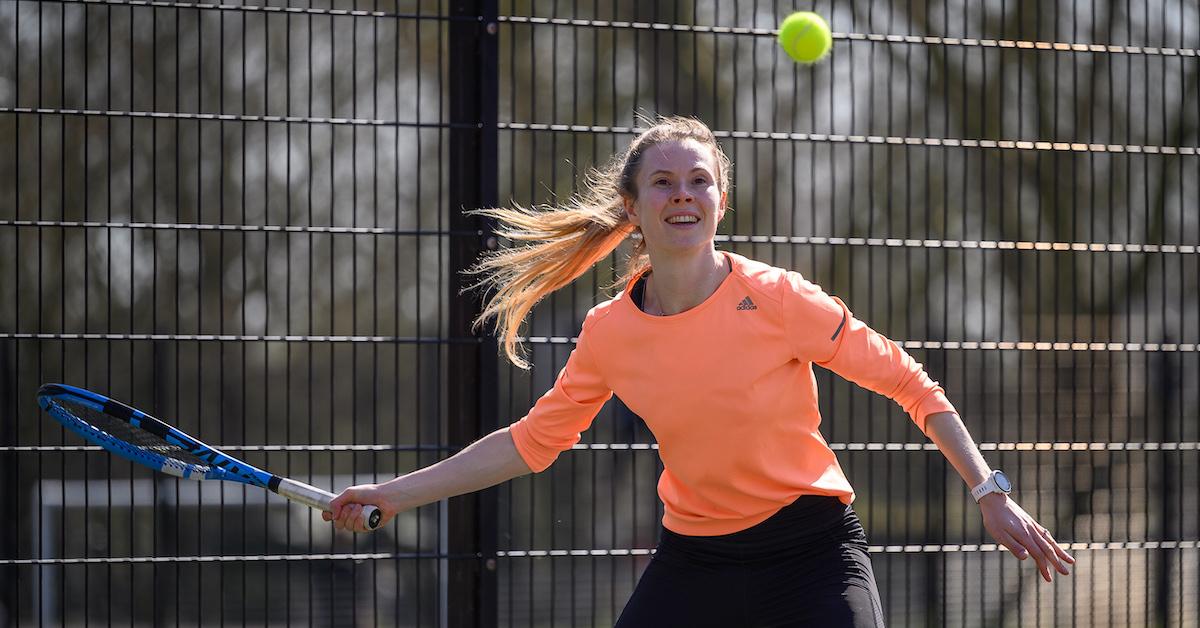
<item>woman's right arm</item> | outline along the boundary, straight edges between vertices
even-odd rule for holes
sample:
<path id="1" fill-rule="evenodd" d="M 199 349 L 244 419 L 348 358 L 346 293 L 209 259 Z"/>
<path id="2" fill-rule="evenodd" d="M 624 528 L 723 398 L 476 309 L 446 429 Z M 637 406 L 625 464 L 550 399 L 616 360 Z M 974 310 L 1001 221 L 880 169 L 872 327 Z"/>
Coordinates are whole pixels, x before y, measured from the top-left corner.
<path id="1" fill-rule="evenodd" d="M 381 527 L 399 513 L 447 498 L 484 489 L 532 472 L 518 452 L 507 426 L 493 432 L 454 455 L 433 465 L 396 478 L 385 483 L 359 485 L 348 488 L 332 501 L 333 510 L 322 514 L 326 521 L 332 521 L 336 529 L 344 529 L 360 532 L 366 531 L 361 513 L 363 505 L 374 505 L 382 511 Z"/>

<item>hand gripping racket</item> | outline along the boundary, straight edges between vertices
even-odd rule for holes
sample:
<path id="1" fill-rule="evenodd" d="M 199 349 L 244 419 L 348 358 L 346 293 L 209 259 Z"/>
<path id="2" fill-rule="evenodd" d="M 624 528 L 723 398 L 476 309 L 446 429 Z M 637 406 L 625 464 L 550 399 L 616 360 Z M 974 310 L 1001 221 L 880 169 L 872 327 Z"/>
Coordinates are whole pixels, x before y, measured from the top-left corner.
<path id="1" fill-rule="evenodd" d="M 42 409 L 68 429 L 115 454 L 154 469 L 183 479 L 235 481 L 267 489 L 288 499 L 322 511 L 331 511 L 330 502 L 336 495 L 302 482 L 274 475 L 222 452 L 143 412 L 93 392 L 64 384 L 45 384 L 38 390 L 38 402 Z M 374 506 L 364 506 L 363 513 L 367 528 L 373 530 L 379 526 L 383 513 Z"/>

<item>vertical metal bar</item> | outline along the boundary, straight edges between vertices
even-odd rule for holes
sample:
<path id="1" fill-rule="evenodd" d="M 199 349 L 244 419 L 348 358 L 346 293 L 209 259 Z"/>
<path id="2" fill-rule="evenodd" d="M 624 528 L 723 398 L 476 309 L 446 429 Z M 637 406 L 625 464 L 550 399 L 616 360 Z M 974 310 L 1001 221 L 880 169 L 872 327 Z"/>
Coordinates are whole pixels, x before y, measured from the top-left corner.
<path id="1" fill-rule="evenodd" d="M 314 358 L 314 344 L 310 343 L 305 346 L 306 422 L 306 443 L 315 443 L 313 422 L 315 393 L 313 368 Z M 306 319 L 307 333 L 311 335 L 314 329 L 314 270 L 315 262 L 313 233 L 309 231 L 306 240 L 306 251 L 308 255 L 306 285 L 307 305 Z M 313 124 L 305 124 L 305 142 L 308 162 L 306 172 L 311 173 L 306 178 L 306 226 L 313 226 L 313 187 L 314 179 Z M 306 30 L 310 44 L 306 46 L 307 76 L 307 99 L 306 116 L 314 116 L 313 107 L 315 78 L 313 68 L 313 39 L 313 17 L 311 13 L 306 16 Z M 309 565 L 305 569 L 307 596 L 307 614 L 305 618 L 308 623 L 315 623 L 313 608 L 314 578 L 313 567 Z M 305 525 L 307 534 L 305 552 L 313 552 L 313 525 L 309 523 Z M 305 463 L 311 477 L 315 478 L 314 452 L 307 452 Z M 313 3 L 309 2 L 310 9 Z"/>
<path id="2" fill-rule="evenodd" d="M 350 79 L 351 119 L 358 119 L 358 18 L 352 15 L 348 20 L 350 31 Z M 352 126 L 348 128 L 350 135 L 350 226 L 358 227 L 358 131 Z M 351 315 L 349 329 L 352 336 L 358 333 L 358 235 L 350 235 L 351 265 L 351 279 L 348 294 Z M 357 443 L 359 409 L 357 388 L 358 376 L 357 368 L 358 356 L 358 344 L 353 342 L 349 348 L 350 376 L 349 386 L 351 401 L 351 443 Z M 354 562 L 349 562 L 351 588 L 349 594 L 351 605 L 351 617 L 354 625 L 359 625 L 357 597 L 356 593 L 359 587 L 358 569 Z M 357 452 L 351 452 L 350 474 L 352 479 L 357 471 Z M 352 535 L 350 540 L 352 553 L 358 551 L 359 542 L 358 535 Z"/>
<path id="3" fill-rule="evenodd" d="M 246 443 L 247 429 L 246 380 L 248 376 L 247 367 L 247 341 L 238 341 L 239 370 L 237 374 L 240 443 Z M 238 244 L 238 256 L 240 264 L 240 292 L 238 296 L 240 317 L 238 328 L 240 334 L 248 335 L 246 314 L 247 282 L 248 232 L 242 230 Z M 239 224 L 247 225 L 247 162 L 249 158 L 249 149 L 247 141 L 247 122 L 243 121 L 239 126 L 240 136 L 240 154 L 239 201 L 241 213 Z M 248 90 L 247 71 L 248 23 L 249 15 L 244 11 L 240 17 L 240 80 L 241 115 L 249 115 L 247 94 Z M 248 603 L 247 584 L 248 565 L 242 560 L 236 564 L 237 586 L 241 594 L 235 618 L 244 626 Z M 247 554 L 246 536 L 247 520 L 246 497 L 246 486 L 239 487 L 240 499 L 240 525 L 237 533 L 240 538 L 239 553 L 243 556 Z M 264 95 L 270 90 L 264 86 Z"/>
<path id="4" fill-rule="evenodd" d="M 396 17 L 393 44 L 393 119 L 400 120 L 400 74 L 401 20 Z M 394 246 L 393 269 L 396 287 L 394 291 L 393 312 L 393 335 L 399 336 L 401 323 L 400 294 L 401 244 L 397 241 Z M 396 607 L 393 613 L 396 623 L 406 623 L 400 616 L 402 593 L 402 581 L 405 580 L 401 562 L 396 561 L 395 592 Z M 400 184 L 401 176 L 397 164 L 393 185 L 393 224 L 396 229 L 400 229 Z M 392 432 L 396 441 L 400 441 L 401 427 L 400 399 L 403 393 L 393 393 Z M 420 559 L 413 559 L 415 588 L 416 592 L 415 613 L 419 624 L 420 596 Z M 397 126 L 394 130 L 392 151 L 396 161 L 399 165 L 401 128 Z M 398 379 L 401 370 L 401 347 L 395 346 L 393 356 L 393 371 Z M 392 454 L 393 474 L 398 477 L 401 473 L 400 454 Z M 399 537 L 394 535 L 390 551 L 398 554 L 400 550 Z M 420 422 L 420 412 L 412 413 L 411 418 L 419 428 Z M 418 549 L 420 536 L 419 513 L 415 513 L 418 522 L 417 529 Z M 420 444 L 419 429 L 415 443 Z M 413 389 L 419 391 L 419 381 Z M 421 337 L 419 330 L 415 336 Z M 420 212 L 414 212 L 418 217 Z M 415 66 L 420 67 L 419 61 Z"/>
<path id="5" fill-rule="evenodd" d="M 20 348 L 18 340 L 6 340 L 0 347 L 0 407 L 12 417 L 19 417 L 20 370 L 14 366 L 20 363 Z M 20 567 L 10 566 L 0 571 L 0 588 L 3 592 L 3 607 L 9 616 L 16 618 L 18 625 L 22 616 L 20 602 L 22 593 Z M 20 114 L 13 113 L 4 116 L 4 120 L 12 120 L 13 178 L 3 185 L 13 193 L 12 219 L 19 219 L 21 202 L 20 135 Z M 4 461 L 4 476 L 8 481 L 0 482 L 0 504 L 15 504 L 21 492 L 20 458 L 14 453 L 9 453 Z M 11 81 L 12 87 L 12 107 L 20 106 L 20 32 L 19 25 L 20 3 L 12 3 L 13 16 Z M 6 517 L 0 533 L 0 556 L 21 558 L 20 517 Z M 20 330 L 20 264 L 13 263 L 13 291 L 12 331 Z M 8 420 L 0 424 L 0 446 L 16 446 L 20 438 L 16 420 Z M 12 228 L 14 251 L 20 252 L 20 228 Z M 35 567 L 33 573 L 41 572 Z"/>
<path id="6" fill-rule="evenodd" d="M 424 411 L 421 376 L 426 367 L 422 362 L 423 353 L 419 345 L 414 350 L 414 372 L 417 384 L 414 389 L 415 437 L 418 444 L 423 443 Z M 414 237 L 413 256 L 413 267 L 418 271 L 414 273 L 415 335 L 420 338 L 424 332 L 420 313 L 424 311 L 420 277 L 420 264 L 422 252 L 422 237 Z M 421 168 L 423 149 L 421 128 L 413 129 L 416 151 L 414 184 L 418 208 L 423 203 L 423 173 Z M 416 589 L 415 619 L 418 626 L 423 620 L 423 602 L 425 597 L 422 574 L 422 558 L 417 558 L 413 560 Z M 421 55 L 422 45 L 422 4 L 417 1 L 416 10 L 417 17 L 414 21 L 414 49 L 415 65 L 418 69 L 423 67 Z M 423 73 L 419 69 L 415 76 L 414 105 L 414 118 L 418 122 L 422 121 L 420 104 L 422 99 Z M 420 555 L 423 541 L 423 517 L 419 508 L 416 517 L 416 546 Z M 440 586 L 440 558 L 431 561 L 434 567 L 435 593 Z M 416 211 L 414 218 L 415 229 L 420 232 L 422 228 L 422 211 Z M 415 457 L 415 467 L 422 468 L 427 458 L 418 451 Z M 425 507 L 440 513 L 441 504 Z M 439 553 L 442 541 L 438 538 L 434 553 Z M 434 412 L 438 425 L 435 430 L 440 429 L 440 413 Z M 436 442 L 440 435 L 435 433 L 430 442 Z M 434 612 L 439 608 L 441 604 L 434 604 Z M 435 405 L 438 394 L 434 393 Z M 440 452 L 435 454 L 435 458 L 440 456 Z"/>
<path id="7" fill-rule="evenodd" d="M 37 328 L 40 333 L 45 327 L 43 289 L 44 261 L 43 257 L 44 237 L 45 232 L 40 226 L 37 230 L 37 262 L 36 295 Z M 42 129 L 43 116 L 36 117 L 36 150 L 37 214 L 38 220 L 44 220 L 43 170 Z M 36 107 L 46 107 L 43 97 L 43 6 L 40 2 L 37 6 L 37 60 Z M 64 566 L 57 570 L 59 577 L 59 607 L 57 611 L 57 620 L 66 624 L 66 583 L 69 569 Z M 60 531 L 58 542 L 59 551 L 66 555 L 66 505 L 65 484 L 60 484 L 60 515 L 59 519 Z M 44 347 L 38 342 L 36 356 L 38 380 L 45 380 L 44 356 L 46 352 Z M 59 456 L 59 478 L 66 477 L 65 457 Z M 42 435 L 43 424 L 39 423 L 39 445 L 47 444 Z M 39 479 L 45 477 L 41 465 L 39 456 Z M 65 437 L 60 433 L 59 444 L 65 444 Z M 45 555 L 44 545 L 40 555 Z M 46 621 L 43 615 L 39 620 Z"/>
<path id="8" fill-rule="evenodd" d="M 0 373 L 3 382 L 13 382 L 10 390 L 6 384 L 0 384 L 0 399 L 12 399 L 12 416 L 16 416 L 19 405 L 18 394 L 21 386 L 20 369 L 13 366 L 11 380 L 7 375 L 10 363 L 7 359 L 7 347 L 12 346 L 12 365 L 21 364 L 20 341 L 13 340 L 4 344 L 4 348 L 0 350 Z M 11 184 L 13 195 L 12 219 L 20 219 L 21 210 L 21 161 L 20 157 L 21 137 L 20 130 L 21 114 L 12 114 L 13 130 L 13 178 Z M 12 107 L 20 106 L 20 31 L 20 2 L 12 4 L 13 16 Z M 21 294 L 21 264 L 13 264 L 13 331 L 20 330 Z M 41 595 L 40 591 L 41 569 L 34 566 L 30 585 L 31 601 L 30 617 L 40 617 Z M 3 587 L 11 595 L 12 602 L 9 607 L 18 620 L 21 616 L 20 595 L 20 572 L 15 566 L 12 570 L 17 585 Z M 21 468 L 19 459 L 13 455 L 13 473 L 5 475 L 11 479 L 13 496 L 20 494 Z M 12 526 L 14 548 L 20 546 L 21 539 L 16 517 L 8 517 L 8 524 Z M 7 423 L 12 434 L 12 444 L 16 444 L 21 437 L 13 420 Z M 40 543 L 30 538 L 30 556 L 40 556 Z M 20 230 L 13 229 L 14 250 L 20 252 Z M 41 495 L 38 491 L 33 497 L 36 501 L 35 510 L 40 514 Z M 41 467 L 41 456 L 36 454 L 37 465 Z M 6 555 L 18 556 L 15 551 Z"/>
<path id="9" fill-rule="evenodd" d="M 216 359 L 216 378 L 217 386 L 214 416 L 220 417 L 217 428 L 219 442 L 226 442 L 224 413 L 225 371 L 225 343 L 220 343 L 215 347 Z M 226 224 L 225 208 L 226 166 L 226 123 L 222 120 L 218 125 L 218 181 L 217 192 L 218 224 Z M 218 243 L 216 261 L 217 276 L 222 278 L 217 287 L 217 324 L 218 334 L 224 335 L 226 303 L 225 296 L 225 234 L 223 230 L 217 234 Z M 225 71 L 227 64 L 223 56 L 228 53 L 225 38 L 225 12 L 220 12 L 219 17 L 219 50 L 222 57 L 219 67 L 218 110 L 221 114 L 226 114 L 225 103 L 226 80 Z M 218 620 L 223 627 L 226 619 L 224 565 L 216 565 L 214 582 L 216 590 L 216 603 L 219 607 Z M 225 491 L 221 489 L 218 493 L 217 552 L 225 553 L 225 527 L 223 514 L 225 510 Z M 199 510 L 203 510 L 203 493 L 198 491 Z M 198 529 L 198 548 L 203 548 L 203 538 Z M 203 597 L 198 595 L 199 609 L 205 608 Z M 202 582 L 205 578 L 202 572 L 199 577 Z M 206 416 L 202 411 L 197 416 Z M 205 398 L 201 393 L 198 398 Z"/>
<path id="10" fill-rule="evenodd" d="M 196 11 L 196 75 L 197 79 L 196 100 L 196 111 L 204 111 L 204 63 L 205 37 L 203 32 L 204 12 Z M 196 222 L 203 222 L 204 192 L 203 123 L 198 122 L 196 126 L 195 142 L 196 150 Z M 204 238 L 197 233 L 194 238 L 197 253 L 196 268 L 196 299 L 194 329 L 196 333 L 203 333 L 203 282 Z M 177 556 L 180 550 L 183 523 L 180 484 L 176 481 L 174 507 L 169 511 L 172 517 L 163 521 L 161 527 L 164 531 L 174 529 L 174 534 L 169 538 Z M 181 621 L 184 586 L 180 566 L 177 562 L 172 566 L 175 594 L 172 600 L 174 609 L 174 621 L 177 626 Z M 175 400 L 174 406 L 177 413 L 182 409 L 182 381 L 179 355 L 178 350 L 176 355 Z M 201 357 L 203 348 L 201 343 L 195 342 L 197 374 L 194 385 L 188 387 L 197 391 L 197 398 L 201 397 Z M 160 622 L 160 611 L 157 599 L 153 601 L 155 609 L 151 617 Z M 196 519 L 199 524 L 202 511 L 198 509 Z M 165 624 L 165 614 L 161 619 Z"/>
<path id="11" fill-rule="evenodd" d="M 371 391 L 370 398 L 371 420 L 371 443 L 379 443 L 379 376 L 380 370 L 378 345 L 373 343 L 371 347 Z M 382 131 L 371 128 L 371 156 L 372 186 L 371 190 L 372 226 L 379 227 L 379 136 Z M 371 53 L 372 101 L 371 114 L 374 119 L 380 119 L 379 104 L 379 69 L 378 65 L 379 43 L 378 25 L 380 18 L 372 18 L 370 23 L 372 35 Z M 370 574 L 371 608 L 372 625 L 379 626 L 378 561 L 372 561 Z M 373 281 L 371 291 L 371 334 L 376 337 L 379 333 L 379 281 Z M 379 237 L 371 237 L 370 242 L 372 263 L 369 271 L 373 277 L 379 267 Z M 378 454 L 373 452 L 368 455 L 373 483 L 378 481 Z M 379 552 L 379 535 L 372 535 L 370 540 L 371 552 Z M 373 3 L 373 9 L 378 11 L 378 0 Z"/>
<path id="12" fill-rule="evenodd" d="M 380 407 L 379 393 L 380 353 L 378 344 L 373 343 L 371 350 L 371 390 L 370 397 L 371 419 L 371 443 L 379 443 Z M 379 143 L 382 130 L 373 128 L 369 131 L 371 135 L 371 224 L 375 227 L 380 227 L 379 192 Z M 372 103 L 371 109 L 373 118 L 382 119 L 379 109 L 379 28 L 380 18 L 376 17 L 370 20 L 372 39 L 371 51 Z M 378 588 L 379 572 L 379 561 L 373 561 L 370 568 L 371 593 L 371 620 L 373 625 L 378 625 L 380 612 Z M 380 281 L 374 280 L 371 289 L 371 335 L 380 335 L 379 323 L 380 313 L 379 293 Z M 370 276 L 375 277 L 381 267 L 379 258 L 380 240 L 377 236 L 370 238 L 371 256 Z M 373 452 L 367 455 L 372 482 L 378 482 L 378 466 L 380 454 Z M 379 536 L 373 535 L 369 542 L 372 552 L 379 552 Z"/>
<path id="13" fill-rule="evenodd" d="M 559 89 L 556 57 L 560 51 L 558 40 L 559 28 L 553 25 L 549 25 L 549 40 L 551 53 L 549 57 L 550 89 L 549 115 L 546 120 L 552 124 L 558 121 L 558 97 Z M 552 206 L 558 205 L 557 180 L 558 133 L 550 131 L 549 135 L 551 160 L 549 166 L 549 197 L 544 201 Z M 558 563 L 562 562 L 552 556 L 547 558 L 550 575 L 548 614 L 552 626 L 557 625 L 556 602 L 560 596 L 559 589 Z M 557 487 L 561 475 L 571 474 L 567 464 L 546 470 L 549 477 L 549 513 L 552 521 L 559 521 Z M 549 324 L 547 330 L 548 335 L 553 335 L 558 316 L 559 298 L 553 298 L 549 300 Z M 559 368 L 556 360 L 558 352 L 554 345 L 549 345 L 548 362 L 555 371 Z M 549 548 L 554 549 L 558 547 L 557 532 L 559 526 L 553 524 L 550 528 Z M 552 0 L 550 14 L 553 19 L 558 17 L 556 0 Z M 531 46 L 531 54 L 537 58 L 536 37 Z M 537 81 L 538 72 L 535 65 L 533 75 Z"/>
<path id="14" fill-rule="evenodd" d="M 331 232 L 327 235 L 328 247 L 328 306 L 329 314 L 327 334 L 337 335 L 336 318 L 338 313 L 336 252 L 337 236 Z M 331 125 L 329 129 L 329 211 L 328 220 L 330 225 L 338 225 L 337 204 L 338 179 L 337 174 L 337 128 Z M 338 117 L 336 49 L 338 22 L 337 16 L 330 14 L 329 19 L 330 40 L 328 93 L 329 97 L 329 116 Z M 325 417 L 333 417 L 335 412 L 337 359 L 338 353 L 336 343 L 329 343 L 327 363 L 327 406 Z M 339 564 L 330 563 L 326 585 L 331 593 L 328 611 L 333 618 L 340 610 L 337 604 L 337 583 L 340 579 L 338 570 Z M 335 482 L 336 463 L 332 450 L 328 454 L 330 486 Z M 329 443 L 336 442 L 336 430 L 333 422 L 327 422 Z M 336 534 L 331 542 L 330 548 L 337 550 L 337 538 Z M 352 561 L 349 566 L 353 569 Z"/>
<path id="15" fill-rule="evenodd" d="M 470 324 L 481 309 L 478 293 L 460 294 L 467 282 L 461 271 L 473 263 L 482 250 L 494 244 L 487 225 L 463 214 L 463 210 L 497 204 L 497 99 L 498 95 L 497 0 L 454 0 L 450 5 L 449 48 L 450 138 L 448 200 L 449 229 L 453 233 L 479 229 L 483 235 L 452 236 L 449 241 L 448 337 L 463 340 L 474 337 Z M 448 550 L 452 556 L 473 555 L 479 559 L 450 560 L 448 577 L 449 626 L 488 626 L 496 624 L 495 536 L 497 509 L 495 488 L 451 500 L 449 507 Z M 493 341 L 476 342 L 451 342 L 447 349 L 448 446 L 463 447 L 497 427 L 496 401 L 497 397 L 495 346 Z"/>
<path id="16" fill-rule="evenodd" d="M 238 400 L 240 432 L 239 442 L 246 443 L 246 377 L 251 374 L 246 371 L 246 341 L 238 341 L 239 360 L 238 373 Z M 238 297 L 241 320 L 238 325 L 238 333 L 245 335 L 251 334 L 246 328 L 246 258 L 250 256 L 250 232 L 241 232 L 241 240 L 238 244 L 238 256 L 241 267 L 241 292 Z M 241 134 L 241 175 L 238 185 L 241 198 L 241 225 L 246 225 L 246 193 L 250 183 L 246 174 L 246 161 L 250 159 L 250 149 L 247 145 L 246 121 L 242 121 L 239 130 Z M 246 24 L 250 18 L 246 12 L 241 14 L 241 115 L 249 115 L 247 95 L 249 85 L 246 76 L 246 48 L 250 46 Z M 246 591 L 248 565 L 244 562 L 239 562 L 237 572 L 241 598 L 236 607 L 242 626 L 246 627 L 246 609 L 250 599 Z M 240 486 L 239 525 L 238 535 L 240 542 L 239 555 L 246 556 L 246 529 L 248 525 L 246 513 L 246 486 Z M 263 95 L 271 90 L 264 84 Z"/>
<path id="17" fill-rule="evenodd" d="M 173 505 L 171 509 L 159 507 L 160 501 L 157 497 L 151 502 L 155 513 L 151 518 L 153 555 L 158 555 L 160 530 L 165 530 L 169 525 L 172 512 L 177 526 L 179 519 L 179 503 L 180 487 L 177 481 L 173 483 Z M 174 176 L 175 196 L 174 203 L 176 222 L 180 222 L 180 208 L 183 201 L 182 195 L 181 170 L 182 122 L 176 121 L 174 128 Z M 181 326 L 180 249 L 181 235 L 177 229 L 174 234 L 174 244 L 175 262 L 173 271 L 174 303 L 174 318 L 171 332 L 180 333 Z M 182 38 L 180 16 L 181 10 L 177 7 L 174 12 L 174 20 L 176 45 L 174 106 L 178 112 L 183 109 L 181 101 L 181 63 L 180 42 Z M 172 344 L 173 362 L 171 376 L 174 393 L 171 405 L 173 409 L 172 416 L 179 417 L 180 342 L 175 340 Z M 158 565 L 151 567 L 154 595 L 151 604 L 157 608 L 159 598 L 165 590 L 164 583 L 157 577 Z M 162 375 L 163 369 L 155 368 L 155 390 L 169 391 L 167 381 Z M 172 601 L 178 612 L 179 601 L 178 566 L 173 566 L 176 593 Z M 200 40 L 198 37 L 196 55 L 198 68 L 200 55 Z M 130 594 L 132 603 L 137 586 L 132 585 Z M 200 13 L 193 12 L 197 19 L 197 26 L 201 22 Z M 159 620 L 158 613 L 154 612 L 151 616 L 153 621 Z M 197 91 L 203 82 L 197 75 Z M 178 552 L 178 535 L 175 535 L 176 552 Z M 198 136 L 200 123 L 196 122 Z M 199 102 L 196 111 L 202 110 Z M 165 392 L 160 398 L 168 397 Z M 157 494 L 157 481 L 154 488 Z"/>
<path id="18" fill-rule="evenodd" d="M 508 69 L 508 84 L 509 104 L 508 109 L 512 118 L 516 118 L 518 90 L 516 84 L 517 80 L 516 63 L 516 27 L 510 24 L 508 40 L 509 44 L 505 59 Z M 514 559 L 509 558 L 505 561 L 507 568 L 506 576 L 507 590 L 506 604 L 508 613 L 506 626 L 511 628 L 514 624 L 514 611 L 517 601 L 515 593 L 517 577 L 516 573 L 517 563 Z M 516 534 L 511 529 L 516 513 L 515 505 L 516 493 L 510 483 L 504 518 L 508 523 L 510 531 L 505 543 L 505 549 L 513 549 Z M 513 375 L 513 367 L 506 364 L 507 376 L 507 386 L 506 397 L 509 401 L 509 416 L 515 416 L 517 411 L 514 401 L 516 390 L 516 379 Z M 516 134 L 511 130 L 506 130 L 509 151 L 507 156 L 509 163 L 517 163 Z M 510 170 L 507 187 L 512 197 L 517 177 L 515 169 Z M 532 484 L 533 480 L 532 476 L 518 480 L 523 484 Z"/>
<path id="19" fill-rule="evenodd" d="M 14 367 L 16 352 L 9 349 L 16 346 L 16 340 L 6 340 L 0 344 L 0 407 L 11 417 L 21 416 L 17 394 L 18 372 Z M 22 617 L 20 603 L 22 590 L 19 566 L 9 565 L 0 570 L 0 590 L 3 596 L 0 600 L 0 609 L 18 626 Z M 16 504 L 20 493 L 20 461 L 16 453 L 10 451 L 0 459 L 0 469 L 5 480 L 0 482 L 0 504 Z M 0 557 L 19 559 L 22 555 L 19 529 L 23 517 L 8 516 L 0 527 Z M 16 419 L 0 422 L 0 447 L 17 446 L 19 437 Z M 14 126 L 17 120 L 13 114 Z"/>
<path id="20" fill-rule="evenodd" d="M 257 414 L 263 434 L 261 442 L 270 443 L 276 439 L 271 429 L 272 415 L 269 400 L 272 388 L 271 373 L 271 350 L 274 344 L 265 340 L 262 344 L 262 406 Z M 264 123 L 262 136 L 263 182 L 263 224 L 272 224 L 270 211 L 271 207 L 271 123 Z M 271 335 L 270 247 L 272 234 L 262 233 L 263 251 L 261 276 L 264 305 L 261 334 Z M 271 115 L 269 95 L 271 91 L 270 69 L 271 57 L 271 16 L 265 14 L 262 19 L 263 29 L 263 51 L 264 55 L 262 81 L 263 91 L 262 115 L 267 116 Z M 258 603 L 262 610 L 262 623 L 271 624 L 271 587 L 275 579 L 271 577 L 272 564 L 265 563 L 261 565 L 262 577 L 254 578 L 260 585 Z M 263 530 L 270 530 L 270 504 L 266 503 L 263 509 L 261 524 Z M 270 469 L 269 454 L 264 452 L 262 462 Z M 261 552 L 266 550 L 266 544 L 260 541 Z M 243 611 L 243 625 L 246 621 L 247 611 Z M 285 48 L 284 57 L 289 54 Z"/>
<path id="21" fill-rule="evenodd" d="M 293 396 L 293 342 L 284 342 L 284 360 L 283 407 L 285 442 L 289 445 L 295 444 L 292 428 L 295 423 L 291 409 Z M 292 40 L 293 16 L 288 14 L 283 18 L 284 40 L 284 83 L 283 116 L 290 117 L 294 115 L 292 104 Z M 292 320 L 293 299 L 292 294 L 292 234 L 284 234 L 284 257 L 286 261 L 284 275 L 284 311 L 282 328 L 285 335 L 293 335 Z M 292 122 L 288 121 L 284 123 L 285 146 L 284 179 L 284 212 L 283 225 L 294 225 L 292 209 Z M 291 561 L 284 561 L 284 625 L 293 625 L 293 581 Z M 285 510 L 283 526 L 285 530 L 284 547 L 287 553 L 293 552 L 292 523 L 291 508 Z M 287 477 L 293 477 L 293 456 L 290 450 L 284 454 L 284 471 Z"/>

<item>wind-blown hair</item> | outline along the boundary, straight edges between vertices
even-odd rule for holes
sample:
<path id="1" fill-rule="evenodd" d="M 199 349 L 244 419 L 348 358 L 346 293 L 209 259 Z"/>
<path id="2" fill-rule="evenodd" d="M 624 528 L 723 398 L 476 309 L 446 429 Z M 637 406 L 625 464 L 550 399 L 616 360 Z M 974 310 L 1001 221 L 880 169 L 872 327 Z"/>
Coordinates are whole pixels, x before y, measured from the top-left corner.
<path id="1" fill-rule="evenodd" d="M 635 138 L 629 147 L 604 167 L 589 172 L 582 190 L 562 205 L 479 209 L 470 213 L 496 220 L 496 234 L 511 241 L 515 246 L 487 253 L 468 272 L 482 277 L 473 287 L 483 287 L 486 292 L 486 305 L 474 323 L 475 329 L 492 319 L 495 333 L 501 340 L 504 354 L 517 367 L 528 368 L 518 341 L 520 326 L 533 307 L 548 295 L 569 284 L 615 250 L 628 236 L 639 231 L 626 214 L 623 198 L 637 199 L 636 177 L 646 150 L 659 143 L 692 139 L 712 148 L 719 170 L 716 174 L 720 192 L 724 194 L 729 188 L 731 165 L 708 126 L 696 119 L 683 117 L 664 117 Z M 649 266 L 644 240 L 638 237 L 619 283 L 623 284 Z"/>

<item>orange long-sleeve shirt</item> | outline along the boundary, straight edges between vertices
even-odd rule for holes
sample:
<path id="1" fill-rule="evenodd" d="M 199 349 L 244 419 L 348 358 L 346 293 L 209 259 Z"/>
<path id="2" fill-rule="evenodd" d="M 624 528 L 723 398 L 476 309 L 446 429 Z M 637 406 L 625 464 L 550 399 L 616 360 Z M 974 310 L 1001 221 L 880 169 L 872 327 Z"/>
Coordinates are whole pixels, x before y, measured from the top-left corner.
<path id="1" fill-rule="evenodd" d="M 954 409 L 941 389 L 903 349 L 854 318 L 845 305 L 797 274 L 726 252 L 733 270 L 708 300 L 681 314 L 660 317 L 646 314 L 630 299 L 629 288 L 588 312 L 575 348 L 553 386 L 510 431 L 518 451 L 532 470 L 540 472 L 550 466 L 560 452 L 571 448 L 614 392 L 647 423 L 657 439 L 664 468 L 657 490 L 665 506 L 664 526 L 681 535 L 708 536 L 732 533 L 758 524 L 803 494 L 836 496 L 846 503 L 853 501 L 854 491 L 819 430 L 818 392 L 811 364 L 821 365 L 862 386 L 897 401 L 922 431 L 928 415 Z"/>

